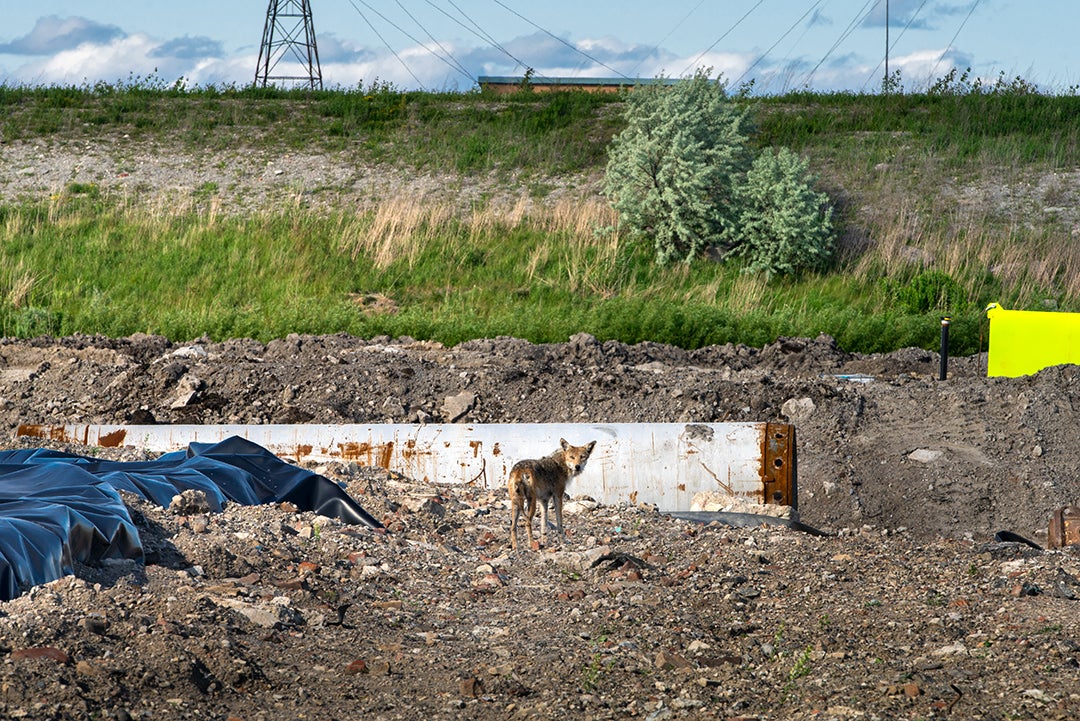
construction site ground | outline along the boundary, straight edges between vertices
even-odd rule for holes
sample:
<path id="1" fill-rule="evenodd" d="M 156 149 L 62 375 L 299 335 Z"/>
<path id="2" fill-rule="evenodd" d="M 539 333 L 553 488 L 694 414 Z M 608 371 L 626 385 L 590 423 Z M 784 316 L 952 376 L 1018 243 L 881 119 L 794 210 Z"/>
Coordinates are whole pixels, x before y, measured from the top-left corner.
<path id="1" fill-rule="evenodd" d="M 939 356 L 916 348 L 872 357 L 847 353 L 828 338 L 783 338 L 762 349 L 730 345 L 690 351 L 654 344 L 625 345 L 581 335 L 548 346 L 503 337 L 447 347 L 409 339 L 293 336 L 271 342 L 79 337 L 0 341 L 0 419 L 8 448 L 42 446 L 109 458 L 141 460 L 152 454 L 136 446 L 104 449 L 14 435 L 21 424 L 276 423 L 689 423 L 766 420 L 796 425 L 799 517 L 823 536 L 771 525 L 740 528 L 679 520 L 647 506 L 598 504 L 568 488 L 565 541 L 510 551 L 508 502 L 503 485 L 436 485 L 346 460 L 310 465 L 344 486 L 386 529 L 349 526 L 286 506 L 227 506 L 222 514 L 170 510 L 124 495 L 142 538 L 146 561 L 110 560 L 0 603 L 0 713 L 6 718 L 55 719 L 623 719 L 1070 719 L 1080 716 L 1080 549 L 1042 550 L 1053 510 L 1079 501 L 1078 368 L 1064 365 L 1018 379 L 986 378 L 984 357 L 951 358 L 947 380 L 938 380 Z"/>

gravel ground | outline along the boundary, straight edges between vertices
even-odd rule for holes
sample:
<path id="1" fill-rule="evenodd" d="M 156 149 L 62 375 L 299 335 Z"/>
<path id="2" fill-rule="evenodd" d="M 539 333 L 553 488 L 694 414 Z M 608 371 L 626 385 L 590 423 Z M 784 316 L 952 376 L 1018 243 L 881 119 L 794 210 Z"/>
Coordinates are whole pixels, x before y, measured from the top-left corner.
<path id="1" fill-rule="evenodd" d="M 212 207 L 215 212 L 244 213 L 299 207 L 315 209 L 365 208 L 402 196 L 425 202 L 445 202 L 466 210 L 478 203 L 513 209 L 524 198 L 529 202 L 556 203 L 565 198 L 595 193 L 599 178 L 553 178 L 492 173 L 467 179 L 437 170 L 418 171 L 361 161 L 351 152 L 328 153 L 244 147 L 226 151 L 199 152 L 181 144 L 107 136 L 84 141 L 40 139 L 0 143 L 0 202 L 43 199 L 63 192 L 74 185 L 93 186 L 102 194 L 175 212 L 198 205 Z M 546 188 L 544 199 L 531 198 L 529 186 Z"/>

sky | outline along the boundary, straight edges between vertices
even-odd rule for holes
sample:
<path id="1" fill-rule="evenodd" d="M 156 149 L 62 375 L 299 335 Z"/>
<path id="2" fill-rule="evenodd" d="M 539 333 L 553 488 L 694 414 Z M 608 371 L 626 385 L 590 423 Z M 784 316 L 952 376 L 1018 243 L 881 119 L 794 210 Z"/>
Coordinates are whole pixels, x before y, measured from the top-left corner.
<path id="1" fill-rule="evenodd" d="M 600 77 L 644 78 L 684 76 L 704 67 L 736 89 L 752 80 L 754 93 L 781 93 L 793 90 L 879 92 L 887 63 L 890 76 L 899 71 L 903 89 L 920 92 L 953 70 L 987 82 L 1020 76 L 1047 92 L 1070 92 L 1080 84 L 1080 45 L 1073 36 L 1080 25 L 1080 2 L 1073 0 L 642 0 L 310 0 L 323 83 L 328 88 L 389 83 L 401 89 L 469 91 L 480 76 L 520 76 L 529 68 L 537 78 Z M 247 85 L 253 82 L 268 11 L 268 0 L 185 0 L 41 0 L 29 3 L 6 0 L 0 32 L 0 85 L 78 85 L 153 77 L 170 84 L 182 78 L 187 85 Z M 281 61 L 273 75 L 307 74 Z M 300 0 L 270 0 L 280 11 L 301 6 Z"/>

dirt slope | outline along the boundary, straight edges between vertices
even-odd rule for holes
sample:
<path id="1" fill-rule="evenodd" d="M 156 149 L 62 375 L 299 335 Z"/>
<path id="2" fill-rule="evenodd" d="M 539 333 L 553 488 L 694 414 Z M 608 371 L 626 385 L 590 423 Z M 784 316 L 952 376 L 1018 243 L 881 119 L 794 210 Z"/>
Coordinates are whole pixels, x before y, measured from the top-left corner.
<path id="1" fill-rule="evenodd" d="M 295 336 L 265 344 L 249 341 L 173 344 L 160 337 L 40 339 L 32 342 L 0 342 L 0 420 L 11 433 L 22 423 L 82 423 L 663 422 L 786 421 L 797 427 L 801 513 L 805 522 L 831 530 L 868 524 L 889 528 L 906 527 L 921 538 L 942 536 L 986 538 L 1002 528 L 1038 538 L 1054 508 L 1080 499 L 1076 479 L 1080 456 L 1075 442 L 1076 368 L 1062 367 L 1023 379 L 985 379 L 978 358 L 951 359 L 947 381 L 939 381 L 938 355 L 913 348 L 882 356 L 857 356 L 838 349 L 830 338 L 784 339 L 762 349 L 728 346 L 689 351 L 653 344 L 601 343 L 584 333 L 563 344 L 537 345 L 509 338 L 472 341 L 453 348 L 404 340 Z M 463 393 L 472 400 L 463 416 L 446 406 L 446 399 Z"/>
<path id="2" fill-rule="evenodd" d="M 1080 551 L 1044 551 L 992 538 L 1002 528 L 1041 542 L 1052 509 L 1079 500 L 1075 367 L 1055 368 L 1025 379 L 985 379 L 978 358 L 952 359 L 948 381 L 937 381 L 938 356 L 915 349 L 875 357 L 846 354 L 829 339 L 783 339 L 763 349 L 730 346 L 688 351 L 652 344 L 632 346 L 581 336 L 543 347 L 504 337 L 449 348 L 408 340 L 295 336 L 265 344 L 249 341 L 171 343 L 158 337 L 44 339 L 0 342 L 0 420 L 9 436 L 22 423 L 511 422 L 791 421 L 797 425 L 801 519 L 831 534 L 821 538 L 783 528 L 700 526 L 637 507 L 569 504 L 567 542 L 552 539 L 540 550 L 509 552 L 505 492 L 500 488 L 434 487 L 354 464 L 333 463 L 317 469 L 345 486 L 388 530 L 349 527 L 283 507 L 228 507 L 223 514 L 180 515 L 127 497 L 147 551 L 146 563 L 110 562 L 37 589 L 0 607 L 0 711 L 8 718 L 412 719 L 417 718 L 738 718 L 743 719 L 1076 718 L 1080 708 Z M 445 401 L 464 392 L 473 399 L 462 416 Z M 96 453 L 140 459 L 145 452 L 130 448 Z"/>

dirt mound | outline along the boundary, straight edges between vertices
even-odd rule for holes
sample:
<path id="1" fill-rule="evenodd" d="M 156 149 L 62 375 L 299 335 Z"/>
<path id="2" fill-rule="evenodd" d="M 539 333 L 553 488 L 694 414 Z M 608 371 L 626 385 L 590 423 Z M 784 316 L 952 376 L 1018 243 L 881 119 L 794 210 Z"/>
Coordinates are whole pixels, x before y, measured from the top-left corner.
<path id="1" fill-rule="evenodd" d="M 800 520 L 829 534 L 819 537 L 780 527 L 701 526 L 636 506 L 604 507 L 585 499 L 567 503 L 568 540 L 539 550 L 509 551 L 507 502 L 503 488 L 435 487 L 351 463 L 319 466 L 387 525 L 387 532 L 351 527 L 285 507 L 227 507 L 224 513 L 181 515 L 126 497 L 147 548 L 146 563 L 110 562 L 36 589 L 0 607 L 0 711 L 10 718 L 451 718 L 757 718 L 1072 718 L 1080 714 L 1080 554 L 994 540 L 1003 528 L 1042 544 L 1052 510 L 1080 499 L 1076 367 L 1058 367 L 1022 379 L 986 379 L 982 357 L 951 359 L 947 381 L 938 381 L 938 355 L 917 349 L 865 356 L 843 352 L 831 338 L 783 338 L 761 349 L 732 345 L 688 351 L 652 343 L 629 345 L 579 334 L 565 343 L 538 345 L 511 338 L 476 340 L 450 348 L 411 339 L 291 336 L 265 344 L 249 340 L 172 342 L 152 336 L 0 340 L 0 419 L 11 437 L 20 424 L 102 423 L 657 422 L 784 421 L 797 426 Z M 131 460 L 145 455 L 131 448 L 93 452 Z"/>
<path id="2" fill-rule="evenodd" d="M 1071 437 L 1075 369 L 1051 369 L 1029 379 L 985 379 L 979 358 L 951 359 L 948 381 L 938 381 L 939 356 L 919 348 L 866 356 L 841 351 L 831 337 L 783 338 L 761 349 L 730 345 L 688 351 L 655 343 L 629 345 L 578 334 L 565 343 L 537 345 L 511 338 L 473 340 L 451 348 L 410 339 L 291 336 L 265 344 L 249 340 L 173 342 L 152 335 L 113 339 L 85 336 L 0 343 L 0 420 L 12 432 L 23 423 L 162 423 L 669 422 L 786 421 L 797 425 L 801 511 L 806 522 L 829 529 L 875 525 L 907 528 L 918 537 L 987 537 L 1002 528 L 1037 536 L 1055 507 L 1077 500 L 1076 471 L 1080 458 Z"/>

